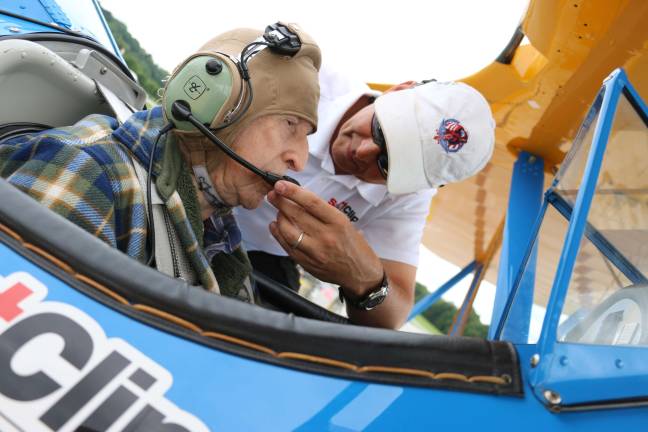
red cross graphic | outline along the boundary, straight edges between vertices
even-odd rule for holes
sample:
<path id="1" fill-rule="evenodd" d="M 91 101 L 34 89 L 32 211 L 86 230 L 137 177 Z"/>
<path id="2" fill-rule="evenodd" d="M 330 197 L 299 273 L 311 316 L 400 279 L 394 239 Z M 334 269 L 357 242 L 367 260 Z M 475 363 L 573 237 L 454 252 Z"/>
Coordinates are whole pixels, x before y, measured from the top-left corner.
<path id="1" fill-rule="evenodd" d="M 4 321 L 9 322 L 22 313 L 23 309 L 18 306 L 23 300 L 31 295 L 33 291 L 22 283 L 18 282 L 13 285 L 0 294 L 0 316 Z"/>

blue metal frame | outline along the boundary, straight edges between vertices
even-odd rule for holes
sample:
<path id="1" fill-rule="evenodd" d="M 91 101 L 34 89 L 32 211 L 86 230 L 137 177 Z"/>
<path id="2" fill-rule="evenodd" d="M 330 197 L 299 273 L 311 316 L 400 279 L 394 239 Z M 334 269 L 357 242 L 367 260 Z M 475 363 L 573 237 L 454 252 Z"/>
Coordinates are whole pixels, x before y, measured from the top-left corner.
<path id="1" fill-rule="evenodd" d="M 55 0 L 39 0 L 39 2 L 45 10 L 49 16 L 51 20 L 60 25 L 68 28 L 72 28 L 72 23 L 68 17 Z"/>
<path id="2" fill-rule="evenodd" d="M 482 274 L 485 270 L 485 267 L 483 263 L 478 263 L 475 272 L 473 279 L 464 300 L 455 317 L 455 320 L 449 332 L 449 336 L 460 336 L 463 332 L 462 320 L 464 320 L 464 316 L 472 310 L 473 301 L 471 300 L 476 294 L 475 292 L 478 288 L 481 282 Z"/>
<path id="3" fill-rule="evenodd" d="M 535 266 L 535 261 L 537 246 L 538 235 L 545 215 L 548 203 L 545 198 L 530 232 L 530 235 L 533 240 L 529 243 L 526 249 L 521 263 L 510 293 L 507 299 L 500 318 L 496 325 L 492 324 L 490 329 L 495 329 L 493 340 L 508 340 L 503 334 L 505 327 L 509 325 L 509 319 L 510 313 L 516 301 L 518 292 L 521 285 L 521 280 L 524 276 L 526 269 L 527 262 Z M 515 329 L 512 333 L 519 334 Z M 527 341 L 520 341 L 517 343 L 524 343 Z M 533 257 L 534 261 L 529 261 Z"/>
<path id="4" fill-rule="evenodd" d="M 446 292 L 462 280 L 476 268 L 476 261 L 472 261 L 455 275 L 433 292 L 427 295 L 416 303 L 412 309 L 407 319 L 408 322 L 425 311 L 439 299 Z"/>
<path id="5" fill-rule="evenodd" d="M 92 0 L 98 15 L 104 27 L 112 45 L 113 50 L 120 60 L 125 64 L 127 64 L 121 53 L 121 51 L 108 25 L 104 15 L 98 2 L 98 0 Z"/>
<path id="6" fill-rule="evenodd" d="M 514 332 L 507 334 L 507 340 L 516 341 L 522 340 L 526 342 L 526 338 L 533 299 L 533 290 L 535 278 L 535 271 L 529 271 L 524 274 L 524 279 L 515 285 L 514 280 L 520 272 L 521 266 L 528 261 L 525 258 L 527 251 L 517 245 L 525 245 L 534 239 L 534 232 L 529 230 L 529 226 L 537 220 L 543 201 L 542 196 L 544 185 L 544 163 L 542 159 L 526 152 L 521 152 L 514 165 L 509 196 L 509 202 L 503 236 L 496 292 L 491 323 L 489 331 L 489 338 L 496 338 L 497 330 L 501 325 L 505 316 L 512 313 L 516 322 L 523 324 Z M 534 245 L 527 265 L 535 268 L 536 247 Z M 507 299 L 516 297 L 515 311 L 511 312 Z M 510 295 L 515 286 L 518 291 L 517 296 Z"/>
<path id="7" fill-rule="evenodd" d="M 579 192 L 575 203 L 547 308 L 540 339 L 537 346 L 539 357 L 538 366 L 530 373 L 530 382 L 537 397 L 544 403 L 551 405 L 546 399 L 545 392 L 550 391 L 561 397 L 559 405 L 586 408 L 588 404 L 607 401 L 609 406 L 615 400 L 641 399 L 648 403 L 648 366 L 645 361 L 648 356 L 648 347 L 629 347 L 584 345 L 557 342 L 557 329 L 567 293 L 569 283 L 578 253 L 581 240 L 587 226 L 587 218 L 591 205 L 617 106 L 622 92 L 626 94 L 634 106 L 643 111 L 642 116 L 646 118 L 648 109 L 629 82 L 623 70 L 618 69 L 613 72 L 604 83 L 600 116 L 595 126 L 592 143 Z"/>
<path id="8" fill-rule="evenodd" d="M 0 5 L 0 10 L 7 12 L 4 14 L 0 13 L 0 36 L 9 35 L 35 33 L 64 33 L 70 31 L 75 32 L 74 24 L 55 0 L 24 0 Z M 110 46 L 106 46 L 105 40 L 101 41 L 90 38 L 95 42 L 99 43 L 107 49 L 121 61 L 126 64 L 119 48 L 101 10 L 98 0 L 84 0 L 91 4 L 107 36 Z M 89 37 L 86 33 L 82 37 Z"/>
<path id="9" fill-rule="evenodd" d="M 14 2 L 10 1 L 8 2 L 4 2 L 0 8 L 9 12 L 29 17 L 33 19 L 49 23 L 53 22 L 53 19 L 48 12 L 47 7 L 40 2 L 41 1 L 27 0 L 26 1 Z"/>
<path id="10" fill-rule="evenodd" d="M 27 15 L 35 20 L 41 21 L 49 19 L 43 8 L 39 6 L 38 8 L 33 9 L 22 9 L 23 5 L 26 8 L 28 7 L 21 4 L 16 12 L 8 8 L 0 8 L 8 14 L 0 13 L 0 36 L 30 33 L 49 32 L 60 32 L 58 24 L 46 25 L 37 23 L 19 17 L 20 13 Z"/>

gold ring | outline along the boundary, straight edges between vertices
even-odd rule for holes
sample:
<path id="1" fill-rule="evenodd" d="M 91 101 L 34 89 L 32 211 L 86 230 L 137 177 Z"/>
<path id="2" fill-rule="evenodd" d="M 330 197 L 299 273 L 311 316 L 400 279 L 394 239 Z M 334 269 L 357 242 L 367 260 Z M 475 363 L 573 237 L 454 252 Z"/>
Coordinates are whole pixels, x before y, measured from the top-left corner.
<path id="1" fill-rule="evenodd" d="M 305 232 L 302 231 L 297 240 L 294 244 L 293 246 L 292 244 L 292 249 L 297 249 L 300 244 L 304 238 Z"/>

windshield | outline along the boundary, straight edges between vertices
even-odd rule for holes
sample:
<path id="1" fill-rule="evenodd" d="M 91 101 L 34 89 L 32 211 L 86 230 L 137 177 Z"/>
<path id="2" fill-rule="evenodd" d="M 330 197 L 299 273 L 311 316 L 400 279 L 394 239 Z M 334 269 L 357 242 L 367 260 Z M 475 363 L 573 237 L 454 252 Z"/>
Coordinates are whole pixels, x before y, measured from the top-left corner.
<path id="1" fill-rule="evenodd" d="M 504 323 L 502 338 L 517 343 L 536 343 L 539 337 L 560 256 L 568 226 L 568 219 L 553 207 L 549 205 L 542 217 L 542 222 L 534 242 L 534 252 L 525 264 L 523 271 L 516 280 L 516 295 L 512 302 L 511 311 L 528 311 L 529 320 L 519 319 L 518 313 L 510 313 Z M 568 184 L 570 189 L 578 190 L 585 167 L 593 138 L 595 126 L 598 120 L 604 93 L 603 89 L 597 96 L 574 141 L 572 147 L 555 178 L 554 183 Z M 532 292 L 532 304 L 528 305 L 528 292 Z M 571 206 L 576 195 L 569 194 Z"/>
<path id="2" fill-rule="evenodd" d="M 562 314 L 564 321 L 559 329 L 558 340 L 581 343 L 602 344 L 647 345 L 641 318 L 648 315 L 648 289 L 645 276 L 648 272 L 648 151 L 648 130 L 642 118 L 624 93 L 619 100 L 588 217 L 588 222 L 571 278 Z M 557 193 L 571 203 L 576 198 L 572 180 L 567 174 L 557 186 Z"/>
<path id="3" fill-rule="evenodd" d="M 617 106 L 586 226 L 572 274 L 561 316 L 558 337 L 560 341 L 599 344 L 647 344 L 648 334 L 642 336 L 641 316 L 648 316 L 648 289 L 645 276 L 648 272 L 648 141 L 648 131 L 643 118 L 625 95 L 621 95 Z M 536 343 L 538 337 L 570 219 L 588 159 L 603 97 L 602 91 L 597 98 L 554 182 L 554 191 L 548 194 L 549 203 L 535 242 L 536 250 L 526 264 L 512 309 L 524 309 L 526 298 L 521 292 L 533 291 L 533 303 L 530 308 L 530 327 L 521 331 L 517 328 L 520 324 L 513 319 L 507 319 L 502 336 L 509 341 L 507 334 L 516 335 L 519 343 Z"/>
<path id="4" fill-rule="evenodd" d="M 642 274 L 648 274 L 648 161 L 645 156 L 648 149 L 648 132 L 644 122 L 624 94 L 619 101 L 600 173 L 588 217 L 588 221 L 591 227 L 590 232 L 600 236 L 607 241 L 631 263 Z M 556 192 L 573 207 L 578 189 L 586 155 L 585 151 L 578 151 L 585 156 L 576 155 L 571 165 L 556 187 Z"/>

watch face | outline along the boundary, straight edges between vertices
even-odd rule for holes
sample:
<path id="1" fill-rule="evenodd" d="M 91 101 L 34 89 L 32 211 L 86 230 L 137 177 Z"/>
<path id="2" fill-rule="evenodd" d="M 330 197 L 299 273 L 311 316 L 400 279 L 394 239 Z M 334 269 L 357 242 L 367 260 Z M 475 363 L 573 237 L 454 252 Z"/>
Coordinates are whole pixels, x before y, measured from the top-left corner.
<path id="1" fill-rule="evenodd" d="M 363 301 L 358 305 L 362 308 L 366 310 L 372 310 L 383 302 L 387 296 L 388 292 L 388 287 L 384 286 L 379 290 L 372 293 Z"/>

